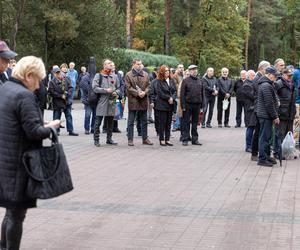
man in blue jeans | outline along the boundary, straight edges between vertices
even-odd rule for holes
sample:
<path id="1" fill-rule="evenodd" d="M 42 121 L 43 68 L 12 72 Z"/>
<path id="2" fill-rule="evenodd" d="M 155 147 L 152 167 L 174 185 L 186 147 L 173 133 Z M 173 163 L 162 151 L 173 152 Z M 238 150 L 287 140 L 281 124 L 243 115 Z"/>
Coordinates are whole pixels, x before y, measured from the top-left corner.
<path id="1" fill-rule="evenodd" d="M 49 88 L 48 90 L 53 99 L 53 119 L 56 120 L 56 119 L 60 120 L 62 112 L 65 114 L 67 130 L 68 131 L 70 136 L 78 136 L 78 134 L 73 131 L 73 124 L 71 111 L 72 103 L 72 93 L 73 89 L 70 81 L 69 78 L 63 76 L 61 71 L 59 67 L 57 66 L 53 68 L 54 79 L 49 82 Z M 58 135 L 59 133 L 59 128 L 58 130 Z"/>
<path id="2" fill-rule="evenodd" d="M 262 166 L 271 167 L 276 164 L 276 160 L 270 157 L 270 143 L 272 136 L 272 125 L 279 125 L 280 121 L 278 112 L 279 108 L 279 99 L 276 93 L 274 86 L 274 82 L 277 78 L 277 71 L 274 66 L 270 66 L 266 68 L 266 76 L 261 77 L 258 83 L 258 92 L 257 115 L 260 124 L 259 141 L 259 158 L 257 164 Z"/>

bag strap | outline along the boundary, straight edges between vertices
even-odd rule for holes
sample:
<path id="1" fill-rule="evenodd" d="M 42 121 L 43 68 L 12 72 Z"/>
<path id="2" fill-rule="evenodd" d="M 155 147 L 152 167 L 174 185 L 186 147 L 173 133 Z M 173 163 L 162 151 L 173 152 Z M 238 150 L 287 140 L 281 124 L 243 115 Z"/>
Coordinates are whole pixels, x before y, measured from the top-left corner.
<path id="1" fill-rule="evenodd" d="M 27 161 L 26 162 L 27 157 L 26 156 L 26 152 L 23 154 L 22 161 L 26 171 L 31 178 L 37 181 L 44 182 L 46 182 L 54 178 L 57 173 L 59 169 L 59 166 L 60 156 L 58 152 L 57 147 L 53 147 L 55 148 L 55 163 L 53 164 L 55 167 L 55 168 L 51 176 L 47 178 L 41 178 L 34 175 L 31 171 Z M 51 132 L 51 136 L 52 146 L 57 146 L 55 145 L 59 144 L 57 133 L 56 129 L 51 126 L 50 125 Z"/>

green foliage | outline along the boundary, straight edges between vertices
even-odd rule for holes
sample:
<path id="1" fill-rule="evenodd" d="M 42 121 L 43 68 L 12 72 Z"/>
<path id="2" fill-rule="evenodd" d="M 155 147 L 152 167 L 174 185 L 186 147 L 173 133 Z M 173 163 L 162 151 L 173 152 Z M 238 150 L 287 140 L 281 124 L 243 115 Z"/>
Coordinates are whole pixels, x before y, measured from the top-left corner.
<path id="1" fill-rule="evenodd" d="M 112 50 L 107 53 L 108 57 L 112 59 L 116 64 L 118 68 L 125 71 L 129 71 L 131 68 L 133 59 L 137 58 L 141 59 L 145 67 L 152 66 L 160 66 L 164 64 L 170 66 L 170 67 L 174 67 L 179 63 L 178 59 L 172 56 L 169 56 L 157 54 L 151 54 L 151 53 L 134 50 L 128 49 L 115 49 L 113 50 Z"/>

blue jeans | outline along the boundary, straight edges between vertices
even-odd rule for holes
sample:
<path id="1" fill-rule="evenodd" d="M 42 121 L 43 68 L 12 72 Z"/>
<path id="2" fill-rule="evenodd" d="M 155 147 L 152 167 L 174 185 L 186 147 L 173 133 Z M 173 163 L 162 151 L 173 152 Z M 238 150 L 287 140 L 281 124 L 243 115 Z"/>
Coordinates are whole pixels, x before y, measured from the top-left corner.
<path id="1" fill-rule="evenodd" d="M 84 129 L 87 131 L 94 130 L 95 121 L 96 113 L 96 108 L 85 104 L 84 107 L 85 112 L 84 123 Z"/>
<path id="2" fill-rule="evenodd" d="M 246 132 L 246 150 L 248 149 L 252 149 L 252 140 L 254 129 L 254 127 L 247 127 Z"/>
<path id="3" fill-rule="evenodd" d="M 259 118 L 260 127 L 259 140 L 259 161 L 265 161 L 270 155 L 270 143 L 272 136 L 272 120 Z"/>
<path id="4" fill-rule="evenodd" d="M 71 110 L 71 105 L 67 105 L 65 109 L 61 109 L 55 110 L 53 112 L 53 120 L 57 120 L 56 119 L 60 120 L 61 119 L 62 111 L 65 114 L 66 122 L 67 131 L 70 133 L 71 132 L 73 132 L 73 124 Z M 57 129 L 58 131 L 60 130 L 58 129 Z"/>
<path id="5" fill-rule="evenodd" d="M 139 114 L 138 118 L 141 124 L 141 129 L 142 139 L 145 140 L 148 138 L 147 131 L 147 125 L 148 127 L 147 118 L 147 110 L 129 110 L 128 116 L 127 131 L 128 132 L 127 134 L 128 140 L 133 140 L 134 130 L 134 124 L 137 113 Z"/>

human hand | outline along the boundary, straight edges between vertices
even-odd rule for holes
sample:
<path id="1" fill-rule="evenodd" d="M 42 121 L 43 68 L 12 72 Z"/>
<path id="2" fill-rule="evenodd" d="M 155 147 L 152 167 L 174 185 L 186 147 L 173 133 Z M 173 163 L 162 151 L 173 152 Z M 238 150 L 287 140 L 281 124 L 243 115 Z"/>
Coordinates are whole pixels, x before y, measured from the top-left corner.
<path id="1" fill-rule="evenodd" d="M 62 96 L 62 99 L 66 100 L 66 95 L 64 93 Z"/>
<path id="2" fill-rule="evenodd" d="M 150 105 L 153 109 L 154 107 L 154 103 L 150 103 Z"/>
<path id="3" fill-rule="evenodd" d="M 171 96 L 170 99 L 168 101 L 171 106 L 174 102 L 173 98 Z"/>
<path id="4" fill-rule="evenodd" d="M 61 123 L 61 121 L 59 120 L 54 120 L 52 121 L 51 121 L 44 125 L 44 127 L 50 127 L 59 128 Z"/>
<path id="5" fill-rule="evenodd" d="M 109 89 L 106 89 L 106 92 L 109 94 L 113 93 L 113 90 L 111 88 L 107 88 Z"/>
<path id="6" fill-rule="evenodd" d="M 229 92 L 228 94 L 227 92 L 225 96 L 226 98 L 227 100 L 230 96 Z"/>
<path id="7" fill-rule="evenodd" d="M 280 124 L 280 120 L 281 119 L 277 118 L 273 120 L 273 122 L 275 125 L 279 125 Z"/>
<path id="8" fill-rule="evenodd" d="M 142 98 L 145 96 L 145 92 L 143 91 L 142 90 L 139 94 L 139 97 Z"/>
<path id="9" fill-rule="evenodd" d="M 214 92 L 215 96 L 219 95 L 218 94 L 218 91 L 216 89 Z"/>
<path id="10" fill-rule="evenodd" d="M 115 91 L 114 93 L 113 91 L 112 96 L 117 97 L 118 95 Z"/>

